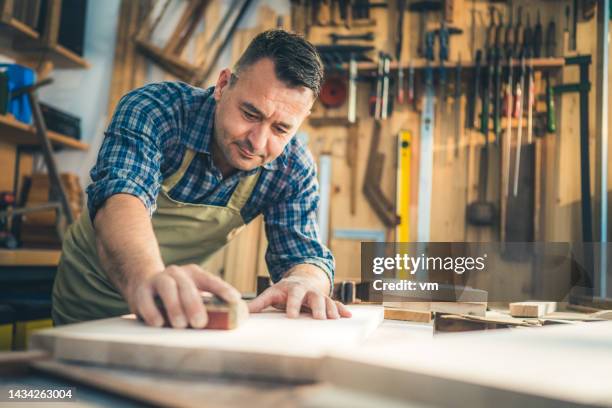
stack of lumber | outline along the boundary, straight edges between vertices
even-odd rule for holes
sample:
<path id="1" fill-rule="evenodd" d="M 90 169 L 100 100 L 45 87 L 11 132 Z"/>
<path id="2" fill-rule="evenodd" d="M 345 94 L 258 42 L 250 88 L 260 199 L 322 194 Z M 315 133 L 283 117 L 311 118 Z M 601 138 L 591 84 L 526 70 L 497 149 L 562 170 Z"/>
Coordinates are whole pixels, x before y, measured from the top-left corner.
<path id="1" fill-rule="evenodd" d="M 56 210 L 48 210 L 28 213 L 23 216 L 20 233 L 21 241 L 28 246 L 42 246 L 57 247 L 61 245 L 61 242 L 57 232 L 57 214 Z M 30 176 L 30 186 L 28 190 L 25 207 L 33 207 L 47 203 L 52 200 L 59 201 L 50 197 L 50 182 L 47 174 L 38 173 Z M 76 220 L 80 216 L 83 206 L 83 192 L 77 175 L 72 173 L 62 173 L 60 177 L 65 189 L 69 203 Z"/>

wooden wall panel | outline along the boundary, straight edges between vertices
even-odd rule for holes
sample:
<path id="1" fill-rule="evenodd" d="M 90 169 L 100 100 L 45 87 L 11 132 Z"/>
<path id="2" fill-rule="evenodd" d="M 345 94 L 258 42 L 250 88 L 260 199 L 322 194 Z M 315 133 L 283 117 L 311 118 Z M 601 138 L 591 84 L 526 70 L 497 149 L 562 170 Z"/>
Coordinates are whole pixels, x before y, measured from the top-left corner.
<path id="1" fill-rule="evenodd" d="M 263 217 L 259 216 L 254 220 L 232 241 L 209 260 L 209 268 L 222 269 L 224 278 L 239 290 L 245 293 L 256 291 L 256 276 L 268 276 L 264 257 L 267 246 L 267 241 L 265 237 Z M 275 11 L 266 6 L 261 6 L 258 10 L 258 23 L 256 27 L 237 30 L 232 41 L 232 53 L 231 64 L 235 63 L 255 35 L 267 29 L 275 27 L 276 21 L 278 16 Z M 210 25 L 198 41 L 202 44 L 211 34 Z M 209 81 L 216 80 L 216 75 L 211 75 Z M 217 6 L 213 13 L 220 13 Z"/>
<path id="2" fill-rule="evenodd" d="M 14 145 L 0 141 L 0 161 L 1 165 L 0 178 L 0 191 L 13 191 L 14 184 L 15 168 L 16 149 Z"/>

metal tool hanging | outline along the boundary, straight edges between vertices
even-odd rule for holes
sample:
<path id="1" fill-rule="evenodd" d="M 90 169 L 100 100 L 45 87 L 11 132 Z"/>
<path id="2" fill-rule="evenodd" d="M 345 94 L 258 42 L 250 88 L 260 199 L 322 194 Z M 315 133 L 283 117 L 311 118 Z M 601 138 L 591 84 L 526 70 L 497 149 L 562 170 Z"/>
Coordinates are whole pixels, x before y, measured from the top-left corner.
<path id="1" fill-rule="evenodd" d="M 374 120 L 374 129 L 371 141 L 363 187 L 363 192 L 367 200 L 372 208 L 384 225 L 390 228 L 396 227 L 400 222 L 400 218 L 395 211 L 395 204 L 385 196 L 380 186 L 385 158 L 383 153 L 378 152 L 378 147 L 380 142 L 382 122 L 378 120 Z"/>
<path id="2" fill-rule="evenodd" d="M 435 95 L 433 79 L 433 68 L 431 64 L 434 58 L 433 52 L 434 40 L 434 35 L 431 31 L 425 34 L 426 40 L 425 54 L 427 62 L 425 70 L 425 90 L 423 98 L 423 109 L 421 115 L 420 140 L 420 151 L 418 209 L 418 219 L 417 242 L 429 242 L 430 238 L 430 224 L 431 202 L 433 179 L 433 139 L 435 115 Z"/>

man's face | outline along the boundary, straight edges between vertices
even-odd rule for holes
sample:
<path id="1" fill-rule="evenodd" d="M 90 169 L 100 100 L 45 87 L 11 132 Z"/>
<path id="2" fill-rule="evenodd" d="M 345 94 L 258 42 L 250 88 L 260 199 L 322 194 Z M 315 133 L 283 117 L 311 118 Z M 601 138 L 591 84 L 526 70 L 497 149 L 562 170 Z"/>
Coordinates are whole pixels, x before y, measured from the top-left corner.
<path id="1" fill-rule="evenodd" d="M 229 69 L 222 71 L 217 82 L 214 94 L 217 105 L 215 113 L 215 141 L 223 156 L 215 158 L 223 165 L 228 165 L 239 170 L 250 170 L 274 160 L 282 153 L 285 147 L 309 113 L 314 101 L 313 91 L 305 87 L 289 87 L 277 79 L 274 70 L 274 62 L 266 57 L 241 72 L 237 81 L 230 87 L 229 82 L 231 73 Z"/>

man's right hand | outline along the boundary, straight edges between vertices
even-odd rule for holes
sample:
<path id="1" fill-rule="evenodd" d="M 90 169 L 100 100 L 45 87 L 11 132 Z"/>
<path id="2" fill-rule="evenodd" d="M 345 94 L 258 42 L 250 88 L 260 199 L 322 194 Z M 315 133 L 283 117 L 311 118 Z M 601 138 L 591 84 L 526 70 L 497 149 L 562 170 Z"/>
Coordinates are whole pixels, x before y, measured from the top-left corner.
<path id="1" fill-rule="evenodd" d="M 229 303 L 235 303 L 241 300 L 241 294 L 231 285 L 197 265 L 192 264 L 181 266 L 172 265 L 167 267 L 161 272 L 133 282 L 129 282 L 126 292 L 127 301 L 132 312 L 141 317 L 148 325 L 160 327 L 165 324 L 164 317 L 155 305 L 155 297 L 158 296 L 162 300 L 171 326 L 175 328 L 184 328 L 188 326 L 195 328 L 204 328 L 209 320 L 200 295 L 201 290 L 211 292 Z"/>

